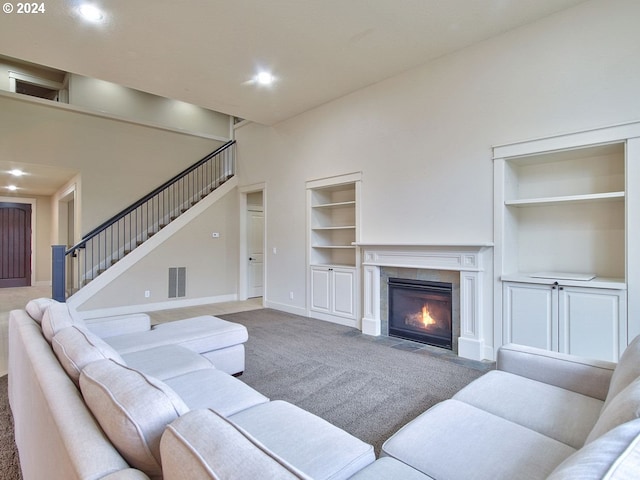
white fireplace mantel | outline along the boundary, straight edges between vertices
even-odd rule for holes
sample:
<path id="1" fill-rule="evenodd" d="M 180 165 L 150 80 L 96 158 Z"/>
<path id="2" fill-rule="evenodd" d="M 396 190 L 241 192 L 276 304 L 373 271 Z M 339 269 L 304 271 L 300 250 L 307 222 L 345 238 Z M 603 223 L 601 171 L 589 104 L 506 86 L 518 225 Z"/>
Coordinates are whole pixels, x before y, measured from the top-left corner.
<path id="1" fill-rule="evenodd" d="M 380 267 L 396 267 L 456 271 L 460 272 L 460 336 L 458 340 L 458 356 L 478 360 L 493 358 L 492 348 L 486 348 L 483 334 L 484 312 L 486 289 L 484 285 L 486 280 L 484 273 L 491 260 L 486 257 L 493 244 L 488 243 L 470 244 L 427 245 L 423 244 L 383 244 L 357 243 L 362 248 L 363 284 L 363 307 L 362 330 L 364 334 L 377 336 L 381 335 L 380 288 Z"/>

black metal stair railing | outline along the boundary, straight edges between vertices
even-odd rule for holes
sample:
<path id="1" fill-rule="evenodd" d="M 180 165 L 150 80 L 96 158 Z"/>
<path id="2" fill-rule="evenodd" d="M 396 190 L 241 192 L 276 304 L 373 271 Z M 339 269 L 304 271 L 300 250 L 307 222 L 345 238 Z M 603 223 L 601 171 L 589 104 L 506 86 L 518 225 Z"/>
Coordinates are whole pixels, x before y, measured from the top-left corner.
<path id="1" fill-rule="evenodd" d="M 63 301 L 124 257 L 209 194 L 235 175 L 235 141 L 230 141 L 162 185 L 85 235 L 80 242 L 68 249 L 54 247 L 53 272 L 53 296 L 55 300 Z"/>

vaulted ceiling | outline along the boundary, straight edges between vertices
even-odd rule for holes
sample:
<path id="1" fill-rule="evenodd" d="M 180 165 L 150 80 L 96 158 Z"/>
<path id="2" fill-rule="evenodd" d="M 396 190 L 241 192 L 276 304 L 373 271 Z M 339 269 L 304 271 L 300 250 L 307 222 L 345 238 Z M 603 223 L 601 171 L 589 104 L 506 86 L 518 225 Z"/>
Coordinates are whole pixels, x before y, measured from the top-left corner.
<path id="1" fill-rule="evenodd" d="M 0 54 L 66 71 L 109 81 L 158 95 L 180 100 L 261 123 L 271 125 L 364 87 L 424 64 L 439 57 L 583 2 L 579 0 L 111 0 L 95 0 L 95 4 L 104 9 L 103 21 L 95 23 L 83 22 L 77 12 L 80 0 L 42 1 L 45 11 L 31 14 L 5 13 L 0 16 Z M 257 84 L 252 78 L 261 70 L 271 71 L 276 82 L 268 87 Z"/>

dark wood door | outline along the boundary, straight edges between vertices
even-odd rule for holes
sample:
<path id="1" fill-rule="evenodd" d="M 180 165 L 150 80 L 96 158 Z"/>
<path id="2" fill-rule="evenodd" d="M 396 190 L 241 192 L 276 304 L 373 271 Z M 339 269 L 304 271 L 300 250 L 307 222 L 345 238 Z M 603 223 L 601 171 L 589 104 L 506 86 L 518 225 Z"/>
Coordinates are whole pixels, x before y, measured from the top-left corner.
<path id="1" fill-rule="evenodd" d="M 31 204 L 25 204 L 0 202 L 0 287 L 18 287 L 31 285 Z"/>

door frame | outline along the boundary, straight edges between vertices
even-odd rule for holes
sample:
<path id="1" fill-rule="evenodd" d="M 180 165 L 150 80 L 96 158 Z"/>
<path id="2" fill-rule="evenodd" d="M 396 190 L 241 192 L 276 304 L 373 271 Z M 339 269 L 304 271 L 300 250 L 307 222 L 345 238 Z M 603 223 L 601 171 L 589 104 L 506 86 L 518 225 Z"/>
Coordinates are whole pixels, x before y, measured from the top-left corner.
<path id="1" fill-rule="evenodd" d="M 248 290 L 247 286 L 248 278 L 248 271 L 247 236 L 248 232 L 247 223 L 247 217 L 248 205 L 247 198 L 249 194 L 257 192 L 262 192 L 262 199 L 264 218 L 263 252 L 265 252 L 263 262 L 263 293 L 262 302 L 264 307 L 267 291 L 267 280 L 268 256 L 266 252 L 267 226 L 267 190 L 266 183 L 262 182 L 238 188 L 239 196 L 239 259 L 238 292 L 238 300 L 248 300 Z"/>
<path id="2" fill-rule="evenodd" d="M 20 197 L 12 197 L 0 196 L 0 202 L 24 204 L 29 204 L 31 207 L 31 237 L 30 239 L 31 251 L 30 280 L 31 286 L 36 286 L 35 273 L 37 251 L 35 242 L 37 225 L 36 220 L 36 198 Z"/>

